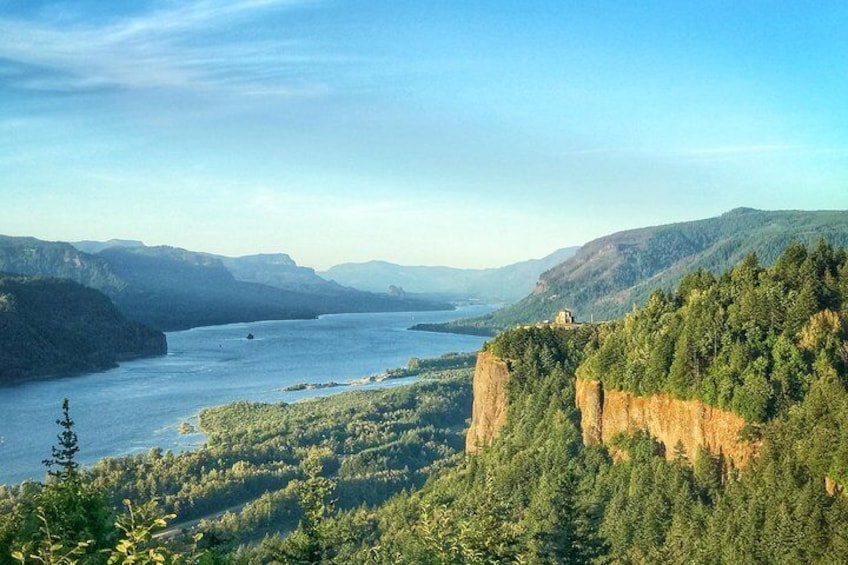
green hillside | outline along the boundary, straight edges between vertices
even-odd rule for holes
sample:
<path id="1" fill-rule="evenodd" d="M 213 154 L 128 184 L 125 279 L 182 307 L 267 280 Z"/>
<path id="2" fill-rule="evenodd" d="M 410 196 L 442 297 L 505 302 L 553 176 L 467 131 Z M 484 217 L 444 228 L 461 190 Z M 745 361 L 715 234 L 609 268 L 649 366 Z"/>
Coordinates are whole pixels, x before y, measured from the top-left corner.
<path id="1" fill-rule="evenodd" d="M 73 373 L 107 369 L 116 366 L 117 361 L 136 357 L 166 354 L 167 347 L 164 335 L 135 322 L 127 321 L 105 295 L 68 280 L 8 276 L 0 275 L 0 385 L 48 375 Z"/>
<path id="2" fill-rule="evenodd" d="M 636 304 L 643 304 L 655 288 L 672 290 L 684 275 L 702 267 L 718 275 L 751 253 L 756 253 L 761 264 L 770 266 L 792 241 L 813 246 L 820 238 L 838 247 L 848 246 L 848 211 L 763 211 L 739 208 L 714 218 L 619 232 L 587 243 L 570 259 L 542 274 L 534 292 L 519 302 L 481 319 L 457 321 L 455 326 L 474 325 L 502 329 L 516 324 L 551 319 L 560 308 L 570 308 L 581 321 L 619 319 Z"/>
<path id="3" fill-rule="evenodd" d="M 819 355 L 835 361 L 847 355 L 848 321 L 840 312 L 848 311 L 848 263 L 845 252 L 821 243 L 812 252 L 799 244 L 791 244 L 771 269 L 763 269 L 752 254 L 718 279 L 705 269 L 685 276 L 674 293 L 655 290 L 642 308 L 629 313 L 624 320 L 613 324 L 598 350 L 589 357 L 581 372 L 586 378 L 602 381 L 605 385 L 643 395 L 666 391 L 679 398 L 695 398 L 734 412 L 750 422 L 765 422 L 804 399 L 817 373 L 812 363 Z M 844 375 L 846 357 L 837 366 Z M 637 348 L 645 353 L 635 355 Z"/>
<path id="4" fill-rule="evenodd" d="M 672 295 L 657 292 L 646 307 L 613 324 L 585 325 L 576 330 L 548 327 L 510 330 L 489 343 L 488 350 L 510 362 L 507 423 L 490 448 L 441 474 L 418 492 L 393 499 L 378 508 L 342 514 L 327 523 L 327 553 L 349 563 L 585 563 L 688 564 L 843 563 L 848 561 L 848 498 L 838 493 L 848 481 L 848 444 L 843 433 L 848 421 L 848 263 L 846 252 L 823 245 L 812 250 L 792 246 L 771 269 L 763 269 L 748 259 L 717 279 L 703 272 L 689 275 Z M 746 437 L 760 441 L 759 454 L 748 467 L 727 474 L 720 455 L 702 449 L 694 459 L 662 450 L 662 445 L 643 433 L 613 439 L 617 452 L 627 454 L 614 461 L 607 446 L 582 444 L 579 412 L 575 407 L 575 374 L 588 372 L 606 384 L 645 395 L 658 391 L 725 405 L 752 420 Z M 276 554 L 268 542 L 255 552 L 264 559 Z"/>

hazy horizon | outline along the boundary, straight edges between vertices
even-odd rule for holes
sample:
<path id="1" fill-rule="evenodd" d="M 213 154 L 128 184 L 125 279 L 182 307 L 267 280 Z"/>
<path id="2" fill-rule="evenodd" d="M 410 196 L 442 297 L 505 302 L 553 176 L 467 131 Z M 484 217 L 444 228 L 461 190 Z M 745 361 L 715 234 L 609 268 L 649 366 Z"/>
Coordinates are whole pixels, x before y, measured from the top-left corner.
<path id="1" fill-rule="evenodd" d="M 769 210 L 848 209 L 848 76 L 843 72 L 848 46 L 843 39 L 848 7 L 835 1 L 811 6 L 660 2 L 645 6 L 606 2 L 572 6 L 557 2 L 345 2 L 330 0 L 144 1 L 121 3 L 0 0 L 0 233 L 61 241 L 131 239 L 230 256 L 282 252 L 319 271 L 341 263 L 380 260 L 406 265 L 434 265 L 467 268 L 496 267 L 535 258 L 621 230 L 712 217 L 741 206 Z"/>
<path id="2" fill-rule="evenodd" d="M 170 243 L 150 244 L 142 240 L 120 237 L 112 237 L 101 240 L 55 239 L 46 239 L 33 234 L 22 234 L 0 233 L 0 236 L 15 237 L 31 237 L 46 242 L 75 244 L 86 243 L 106 243 L 110 241 L 139 243 L 146 247 L 166 246 L 184 249 L 191 252 L 212 254 L 230 258 L 236 258 L 248 256 L 284 254 L 289 256 L 298 266 L 311 268 L 320 273 L 341 265 L 380 262 L 396 264 L 405 267 L 422 267 L 466 269 L 490 269 L 502 267 L 525 261 L 542 259 L 563 249 L 572 247 L 579 248 L 583 244 L 563 246 L 539 256 L 529 257 L 508 263 L 476 267 L 466 267 L 443 264 L 431 264 L 427 265 L 406 263 L 398 263 L 380 258 L 373 258 L 360 261 L 342 261 L 326 266 L 319 267 L 300 261 L 285 250 L 251 252 L 236 254 L 219 253 L 205 248 L 187 248 Z"/>

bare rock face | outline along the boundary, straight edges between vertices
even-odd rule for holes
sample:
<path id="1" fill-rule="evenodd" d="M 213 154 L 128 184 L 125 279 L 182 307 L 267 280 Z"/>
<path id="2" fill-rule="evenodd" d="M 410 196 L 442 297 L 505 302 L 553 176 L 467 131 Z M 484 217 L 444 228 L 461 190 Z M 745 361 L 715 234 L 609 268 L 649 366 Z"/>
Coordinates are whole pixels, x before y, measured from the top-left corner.
<path id="1" fill-rule="evenodd" d="M 616 435 L 644 430 L 664 444 L 667 459 L 673 459 L 677 444 L 682 445 L 689 460 L 694 461 L 699 449 L 703 446 L 713 454 L 723 458 L 726 469 L 742 468 L 756 456 L 758 444 L 741 440 L 738 435 L 747 422 L 734 413 L 711 406 L 697 400 L 680 400 L 668 394 L 659 394 L 648 396 L 636 396 L 629 392 L 614 390 L 604 390 L 602 383 L 577 378 L 575 402 L 581 413 L 581 423 L 584 444 L 589 445 L 608 442 Z"/>
<path id="2" fill-rule="evenodd" d="M 466 436 L 466 453 L 478 453 L 482 448 L 491 444 L 497 436 L 501 428 L 506 422 L 507 403 L 506 392 L 506 384 L 509 377 L 509 372 L 507 362 L 496 357 L 490 353 L 482 351 L 478 354 L 473 383 L 473 404 L 472 421 Z"/>
<path id="3" fill-rule="evenodd" d="M 832 496 L 836 496 L 845 492 L 843 485 L 842 485 L 829 477 L 825 476 L 825 489 L 828 495 Z"/>
<path id="4" fill-rule="evenodd" d="M 583 442 L 586 446 L 601 444 L 604 440 L 602 430 L 604 397 L 601 382 L 579 379 L 576 381 L 575 396 L 576 407 L 581 411 L 581 425 Z"/>
<path id="5" fill-rule="evenodd" d="M 576 382 L 575 401 L 580 412 L 583 441 L 586 446 L 607 443 L 619 433 L 631 434 L 643 429 L 663 444 L 667 459 L 674 458 L 677 445 L 682 446 L 688 459 L 693 463 L 700 448 L 704 447 L 714 455 L 722 457 L 726 471 L 746 466 L 757 454 L 759 444 L 738 439 L 746 422 L 734 413 L 693 400 L 680 400 L 668 394 L 641 396 L 618 390 L 605 390 L 601 382 L 578 378 Z M 472 454 L 491 444 L 506 421 L 507 406 L 506 385 L 509 378 L 508 363 L 486 351 L 478 355 L 473 384 L 473 408 L 472 421 L 466 436 L 466 452 Z M 627 459 L 626 453 L 615 452 L 614 459 Z"/>

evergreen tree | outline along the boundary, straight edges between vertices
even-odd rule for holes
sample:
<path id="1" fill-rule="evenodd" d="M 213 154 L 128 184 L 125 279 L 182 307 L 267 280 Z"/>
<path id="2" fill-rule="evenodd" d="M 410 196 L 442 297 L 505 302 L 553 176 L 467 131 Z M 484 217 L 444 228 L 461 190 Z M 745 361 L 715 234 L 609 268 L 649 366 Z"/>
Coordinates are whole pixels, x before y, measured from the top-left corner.
<path id="1" fill-rule="evenodd" d="M 62 427 L 62 431 L 57 435 L 58 446 L 52 446 L 52 457 L 42 461 L 49 469 L 48 474 L 62 482 L 78 478 L 78 463 L 74 460 L 79 448 L 77 435 L 73 429 L 75 423 L 71 418 L 69 412 L 69 400 L 65 398 L 62 406 L 63 418 L 55 420 L 57 424 Z M 53 467 L 58 467 L 58 470 L 53 470 Z"/>
<path id="2" fill-rule="evenodd" d="M 329 500 L 335 490 L 335 482 L 323 476 L 324 464 L 322 457 L 326 454 L 322 450 L 311 449 L 301 464 L 307 479 L 298 483 L 297 489 L 303 516 L 297 529 L 285 539 L 275 557 L 278 562 L 289 564 L 316 565 L 332 562 L 334 552 L 328 537 L 326 526 L 327 520 L 335 511 L 335 500 Z"/>

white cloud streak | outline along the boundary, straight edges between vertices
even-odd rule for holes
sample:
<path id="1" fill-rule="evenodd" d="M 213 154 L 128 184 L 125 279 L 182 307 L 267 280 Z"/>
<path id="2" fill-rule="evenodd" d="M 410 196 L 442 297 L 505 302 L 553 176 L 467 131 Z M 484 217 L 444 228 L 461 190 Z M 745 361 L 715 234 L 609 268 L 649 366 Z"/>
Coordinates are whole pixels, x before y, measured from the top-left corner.
<path id="1" fill-rule="evenodd" d="M 264 17 L 270 10 L 312 3 L 308 0 L 242 0 L 228 3 L 201 1 L 157 11 L 147 15 L 121 19 L 98 26 L 51 21 L 26 21 L 0 17 L 0 60 L 7 60 L 6 69 L 0 68 L 1 82 L 21 89 L 68 92 L 102 89 L 173 89 L 259 96 L 310 96 L 322 93 L 326 88 L 309 69 L 317 65 L 343 62 L 341 58 L 310 53 L 308 45 L 287 39 L 273 39 L 264 41 L 221 39 L 214 43 L 205 39 L 208 35 L 240 18 L 244 19 Z"/>
<path id="2" fill-rule="evenodd" d="M 732 145 L 710 146 L 676 149 L 668 149 L 637 147 L 603 147 L 568 150 L 562 154 L 566 157 L 599 157 L 603 158 L 620 155 L 627 157 L 660 158 L 666 159 L 670 158 L 694 161 L 711 161 L 726 160 L 783 154 L 788 156 L 805 155 L 848 155 L 848 147 L 821 147 L 801 145 L 781 144 L 750 144 L 748 145 Z"/>

